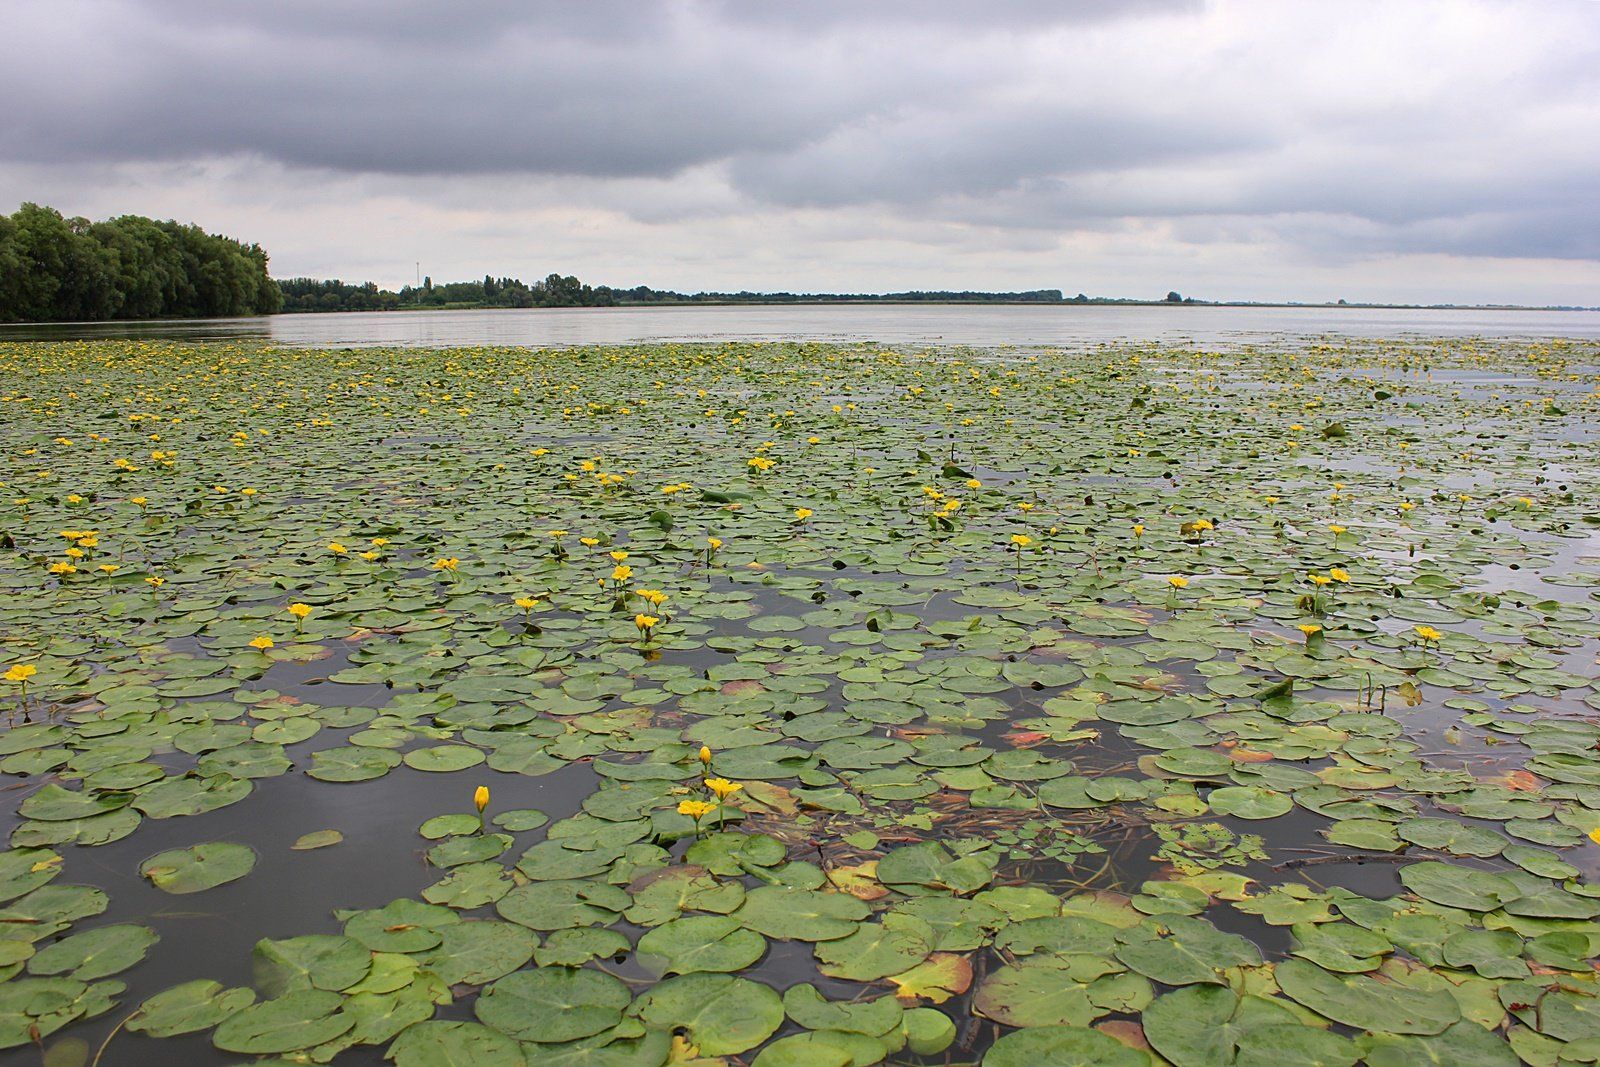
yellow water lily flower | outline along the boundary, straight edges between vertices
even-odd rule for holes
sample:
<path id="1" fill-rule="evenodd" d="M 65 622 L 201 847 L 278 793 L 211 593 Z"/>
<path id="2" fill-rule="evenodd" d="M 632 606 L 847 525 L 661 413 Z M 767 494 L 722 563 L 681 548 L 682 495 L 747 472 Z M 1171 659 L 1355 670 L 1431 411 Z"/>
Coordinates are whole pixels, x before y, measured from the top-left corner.
<path id="1" fill-rule="evenodd" d="M 31 664 L 15 664 L 8 668 L 4 674 L 0 675 L 5 681 L 13 683 L 24 683 L 37 673 L 37 667 Z"/>
<path id="2" fill-rule="evenodd" d="M 263 652 L 275 646 L 275 642 L 269 637 L 262 635 L 253 639 L 248 643 L 249 647 L 256 649 Z"/>
<path id="3" fill-rule="evenodd" d="M 711 802 L 696 800 L 686 800 L 679 803 L 677 809 L 678 813 L 694 819 L 697 824 L 703 818 L 716 810 L 717 805 Z"/>
<path id="4" fill-rule="evenodd" d="M 490 801 L 490 791 L 487 786 L 481 785 L 475 789 L 473 800 L 474 805 L 480 816 L 488 805 Z"/>
<path id="5" fill-rule="evenodd" d="M 709 778 L 704 781 L 705 787 L 721 800 L 725 800 L 730 796 L 743 789 L 743 785 L 723 778 Z"/>
<path id="6" fill-rule="evenodd" d="M 1190 582 L 1190 578 L 1180 575 L 1170 575 L 1166 580 L 1169 586 L 1175 589 L 1182 589 L 1187 587 Z"/>

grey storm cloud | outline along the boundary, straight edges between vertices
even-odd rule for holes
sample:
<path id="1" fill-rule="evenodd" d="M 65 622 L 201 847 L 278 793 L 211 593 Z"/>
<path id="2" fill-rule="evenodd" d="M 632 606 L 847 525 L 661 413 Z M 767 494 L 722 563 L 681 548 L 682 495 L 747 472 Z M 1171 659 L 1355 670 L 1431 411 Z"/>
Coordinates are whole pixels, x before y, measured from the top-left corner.
<path id="1" fill-rule="evenodd" d="M 899 54 L 894 42 L 967 32 L 1010 33 L 1103 22 L 1114 16 L 1091 3 L 1000 3 L 991 10 L 953 3 L 872 5 L 760 3 L 652 4 L 635 2 L 438 4 L 409 2 L 236 4 L 177 0 L 65 1 L 29 12 L 1 50 L 0 89 L 21 106 L 0 122 L 0 154 L 21 161 L 172 159 L 207 154 L 254 153 L 288 164 L 391 173 L 521 172 L 599 176 L 659 176 L 748 153 L 795 151 L 847 123 L 907 106 L 949 103 L 985 89 L 991 73 L 947 61 L 934 39 L 917 55 Z M 1191 5 L 1148 0 L 1120 9 L 1119 18 Z"/>
<path id="2" fill-rule="evenodd" d="M 91 167 L 240 158 L 311 172 L 438 182 L 504 176 L 618 183 L 616 210 L 651 221 L 664 211 L 646 186 L 711 172 L 717 194 L 698 196 L 696 211 L 876 209 L 903 219 L 1049 233 L 1104 230 L 1134 220 L 1168 223 L 1179 234 L 1266 232 L 1310 248 L 1600 260 L 1600 3 L 1578 0 L 1315 4 L 1286 0 L 1123 0 L 881 0 L 711 0 L 465 3 L 293 0 L 266 4 L 200 0 L 0 0 L 6 31 L 0 38 L 0 163 Z"/>

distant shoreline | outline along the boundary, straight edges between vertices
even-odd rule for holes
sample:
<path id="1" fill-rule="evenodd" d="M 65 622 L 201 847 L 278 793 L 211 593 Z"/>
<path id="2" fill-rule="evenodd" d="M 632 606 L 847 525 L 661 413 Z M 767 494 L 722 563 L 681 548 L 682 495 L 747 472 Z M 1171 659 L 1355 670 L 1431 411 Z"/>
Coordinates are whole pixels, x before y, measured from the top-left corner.
<path id="1" fill-rule="evenodd" d="M 1600 306 L 1587 307 L 1568 304 L 1372 304 L 1271 304 L 1259 301 L 899 301 L 869 297 L 858 299 L 803 301 L 659 301 L 619 302 L 597 306 L 549 307 L 497 307 L 492 304 L 453 304 L 441 307 L 376 307 L 366 310 L 287 310 L 261 316 L 266 319 L 280 315 L 391 315 L 397 312 L 609 312 L 647 307 L 1174 307 L 1225 307 L 1236 309 L 1363 310 L 1383 312 L 1600 312 Z"/>
<path id="2" fill-rule="evenodd" d="M 595 311 L 666 308 L 835 306 L 966 307 L 1116 308 L 1121 307 L 1170 308 L 1285 309 L 1349 311 L 1374 310 L 1443 311 L 1600 312 L 1600 306 L 1482 304 L 1478 305 L 1442 304 L 1429 305 L 1374 303 L 1315 303 L 1232 301 L 1091 300 L 1046 302 L 1033 300 L 896 300 L 866 297 L 858 299 L 703 300 L 619 302 L 607 305 L 514 308 L 485 304 L 458 304 L 431 307 L 419 306 L 344 311 L 299 309 L 279 311 L 267 316 L 341 314 L 383 314 L 452 311 Z"/>
<path id="3" fill-rule="evenodd" d="M 10 330 L 47 328 L 136 326 L 161 324 L 266 320 L 296 316 L 319 317 L 334 315 L 383 315 L 450 312 L 583 312 L 762 307 L 943 307 L 976 308 L 985 306 L 1090 309 L 1147 308 L 1249 310 L 1359 311 L 1572 313 L 1600 313 L 1600 307 L 1504 305 L 1333 304 L 1196 301 L 1181 302 L 1125 300 L 1057 301 L 936 301 L 871 299 L 849 300 L 796 300 L 720 300 L 656 301 L 590 306 L 568 306 L 513 308 L 484 305 L 457 305 L 438 307 L 405 307 L 357 310 L 295 310 L 248 316 L 132 318 L 81 320 L 48 320 L 0 322 L 0 340 Z"/>

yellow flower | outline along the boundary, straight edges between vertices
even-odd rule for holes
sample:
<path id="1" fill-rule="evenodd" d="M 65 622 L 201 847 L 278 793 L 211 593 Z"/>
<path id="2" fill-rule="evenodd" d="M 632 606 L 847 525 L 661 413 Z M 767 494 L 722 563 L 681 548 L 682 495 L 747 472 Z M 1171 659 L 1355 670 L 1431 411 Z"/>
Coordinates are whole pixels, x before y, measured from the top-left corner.
<path id="1" fill-rule="evenodd" d="M 635 624 L 643 636 L 648 637 L 649 634 L 660 621 L 658 617 L 642 614 L 637 614 L 634 619 Z"/>
<path id="2" fill-rule="evenodd" d="M 17 664 L 12 666 L 1 676 L 5 681 L 15 683 L 24 683 L 37 673 L 37 667 L 31 664 Z"/>
<path id="3" fill-rule="evenodd" d="M 1030 536 L 1023 534 L 1013 534 L 1010 538 L 1010 542 L 1019 549 L 1026 547 L 1031 544 L 1033 540 Z"/>
<path id="4" fill-rule="evenodd" d="M 149 576 L 143 580 L 152 587 L 158 589 L 165 584 L 165 579 L 158 576 Z"/>
<path id="5" fill-rule="evenodd" d="M 264 651 L 273 647 L 275 643 L 271 638 L 263 635 L 255 638 L 249 642 L 249 646 L 260 651 Z"/>
<path id="6" fill-rule="evenodd" d="M 1415 503 L 1408 501 L 1404 501 L 1400 503 L 1399 508 L 1402 512 L 1408 512 L 1416 507 Z"/>
<path id="7" fill-rule="evenodd" d="M 729 797 L 743 788 L 742 784 L 719 778 L 709 778 L 704 781 L 706 787 L 721 800 L 725 800 Z"/>
<path id="8" fill-rule="evenodd" d="M 594 547 L 599 544 L 599 539 L 592 537 L 581 537 L 579 540 L 581 544 L 587 547 Z"/>
<path id="9" fill-rule="evenodd" d="M 982 488 L 982 482 L 974 477 L 973 479 L 969 479 L 964 483 L 967 488 L 973 490 L 977 490 Z"/>
<path id="10" fill-rule="evenodd" d="M 1318 586 L 1323 586 L 1329 584 L 1333 580 L 1329 577 L 1321 574 L 1312 573 L 1307 576 L 1309 581 Z"/>
<path id="11" fill-rule="evenodd" d="M 724 541 L 722 539 L 715 537 L 707 537 L 707 543 L 709 547 L 713 552 L 720 549 L 724 545 Z"/>
<path id="12" fill-rule="evenodd" d="M 697 755 L 700 762 L 704 765 L 709 767 L 712 761 L 713 756 L 712 751 L 708 746 L 703 745 L 699 750 Z"/>
<path id="13" fill-rule="evenodd" d="M 490 801 L 490 789 L 486 786 L 480 785 L 475 789 L 473 800 L 476 810 L 481 814 L 486 808 Z"/>
<path id="14" fill-rule="evenodd" d="M 59 562 L 51 565 L 48 569 L 50 573 L 58 575 L 72 574 L 77 572 L 77 568 L 69 562 Z"/>
<path id="15" fill-rule="evenodd" d="M 130 502 L 141 508 L 145 507 L 148 502 L 147 498 L 143 496 L 138 496 L 130 498 Z"/>
<path id="16" fill-rule="evenodd" d="M 1341 583 L 1348 583 L 1352 580 L 1349 574 L 1345 569 L 1335 567 L 1330 569 L 1329 576 L 1333 581 Z"/>
<path id="17" fill-rule="evenodd" d="M 1322 626 L 1315 624 L 1299 624 L 1296 628 L 1308 639 L 1322 631 Z"/>
<path id="18" fill-rule="evenodd" d="M 390 541 L 386 538 L 382 537 L 377 537 L 370 539 L 369 543 L 373 546 L 380 549 L 389 545 Z"/>
<path id="19" fill-rule="evenodd" d="M 252 497 L 258 494 L 258 490 L 254 488 L 243 488 L 239 490 L 240 494 L 247 497 Z"/>
<path id="20" fill-rule="evenodd" d="M 1440 631 L 1430 626 L 1424 625 L 1418 625 L 1414 627 L 1416 634 L 1425 642 L 1435 642 L 1441 639 L 1443 635 Z"/>
<path id="21" fill-rule="evenodd" d="M 435 560 L 432 565 L 432 569 L 440 571 L 448 571 L 453 572 L 457 571 L 459 564 L 459 559 L 452 557 L 442 557 Z"/>
<path id="22" fill-rule="evenodd" d="M 1136 537 L 1141 537 L 1145 531 L 1145 526 L 1142 524 L 1134 524 L 1132 528 Z"/>
<path id="23" fill-rule="evenodd" d="M 296 602 L 288 605 L 286 611 L 298 620 L 303 620 L 312 613 L 312 609 L 309 605 L 302 603 Z"/>
<path id="24" fill-rule="evenodd" d="M 1589 832 L 1587 836 L 1593 841 L 1600 844 L 1600 828 L 1598 828 Z"/>
<path id="25" fill-rule="evenodd" d="M 529 611 L 539 603 L 537 599 L 529 597 L 519 597 L 514 602 L 515 606 L 521 608 L 525 611 Z"/>
<path id="26" fill-rule="evenodd" d="M 1330 532 L 1336 535 L 1339 535 L 1347 532 L 1347 528 L 1344 526 L 1336 524 L 1329 524 L 1328 528 Z"/>
<path id="27" fill-rule="evenodd" d="M 706 801 L 692 800 L 686 800 L 679 803 L 677 810 L 679 814 L 689 816 L 698 823 L 703 817 L 716 810 L 717 805 Z"/>
<path id="28" fill-rule="evenodd" d="M 633 569 L 626 565 L 618 565 L 613 570 L 611 576 L 611 580 L 618 582 L 623 582 L 628 580 L 633 574 Z"/>
<path id="29" fill-rule="evenodd" d="M 797 521 L 803 522 L 814 514 L 812 509 L 804 507 L 796 508 L 794 513 Z"/>
<path id="30" fill-rule="evenodd" d="M 381 559 L 381 553 L 374 550 L 360 552 L 360 557 L 367 562 L 373 562 Z"/>
<path id="31" fill-rule="evenodd" d="M 344 556 L 348 554 L 348 548 L 341 542 L 330 542 L 327 546 L 327 550 L 336 556 Z"/>
<path id="32" fill-rule="evenodd" d="M 1190 581 L 1188 577 L 1177 575 L 1167 576 L 1167 582 L 1169 586 L 1175 589 L 1182 589 L 1187 587 Z"/>
<path id="33" fill-rule="evenodd" d="M 561 530 L 552 530 L 548 531 L 548 536 L 559 540 L 562 537 L 566 536 L 569 532 L 563 529 Z"/>
<path id="34" fill-rule="evenodd" d="M 110 576 L 120 569 L 120 566 L 115 564 L 102 564 L 97 567 L 97 570 Z"/>
<path id="35" fill-rule="evenodd" d="M 629 554 L 626 550 L 612 550 L 608 555 L 617 563 L 621 563 L 627 559 Z"/>
<path id="36" fill-rule="evenodd" d="M 1214 525 L 1210 520 L 1203 518 L 1199 518 L 1189 524 L 1192 530 L 1197 531 L 1209 531 L 1214 529 Z"/>

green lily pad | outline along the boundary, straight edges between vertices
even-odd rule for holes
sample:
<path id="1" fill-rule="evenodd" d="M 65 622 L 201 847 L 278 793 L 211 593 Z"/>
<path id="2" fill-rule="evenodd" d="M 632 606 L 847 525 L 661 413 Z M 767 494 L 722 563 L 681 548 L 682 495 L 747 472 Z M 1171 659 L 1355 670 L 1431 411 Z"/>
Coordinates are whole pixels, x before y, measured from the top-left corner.
<path id="1" fill-rule="evenodd" d="M 243 877 L 253 869 L 257 858 L 254 850 L 244 845 L 226 842 L 211 842 L 160 853 L 145 860 L 140 866 L 140 873 L 165 892 L 176 894 L 190 894 L 213 888 Z"/>

